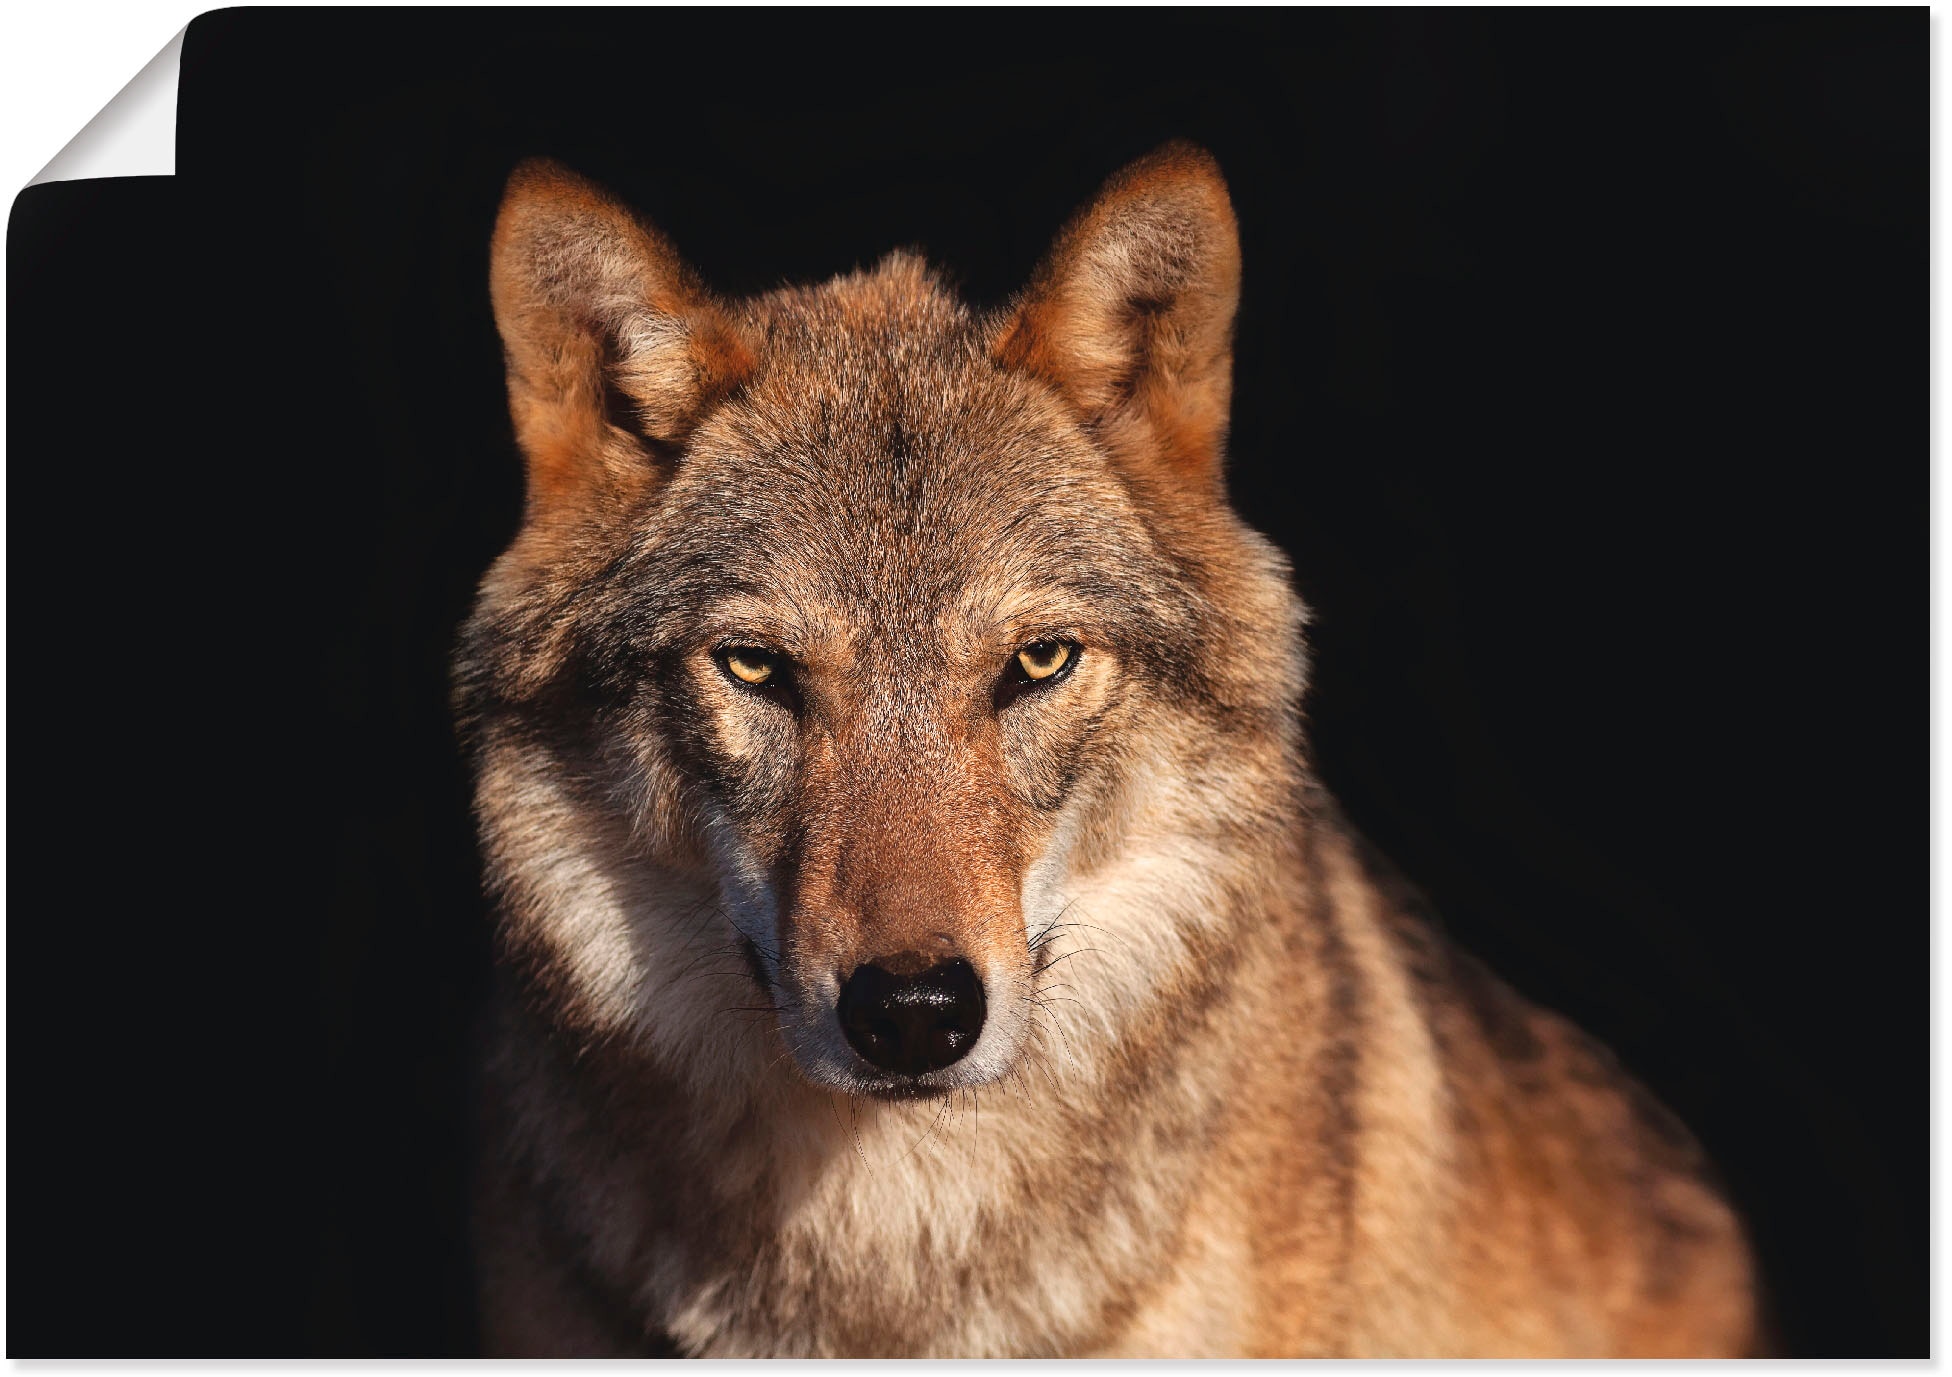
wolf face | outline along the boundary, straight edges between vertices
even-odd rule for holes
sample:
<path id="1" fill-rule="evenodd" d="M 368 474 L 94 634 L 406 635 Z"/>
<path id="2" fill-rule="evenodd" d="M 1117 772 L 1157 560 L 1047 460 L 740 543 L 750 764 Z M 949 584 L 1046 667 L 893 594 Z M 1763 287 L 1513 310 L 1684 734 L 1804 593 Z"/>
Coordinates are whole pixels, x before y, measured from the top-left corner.
<path id="1" fill-rule="evenodd" d="M 943 1093 L 1009 1076 L 1051 999 L 1076 1000 L 1076 1028 L 1105 1030 L 1183 992 L 1224 934 L 1207 926 L 1246 855 L 1240 831 L 1283 812 L 1294 792 L 1303 613 L 1279 555 L 1226 508 L 1221 473 L 1240 258 L 1228 195 L 1205 153 L 1174 145 L 1127 169 L 1064 231 L 1025 293 L 1001 313 L 974 314 L 908 254 L 827 283 L 728 304 L 709 295 L 656 231 L 562 168 L 526 163 L 511 182 L 493 241 L 493 294 L 529 489 L 522 532 L 492 571 L 464 636 L 457 694 L 483 779 L 481 820 L 507 946 L 591 1033 L 626 1036 L 700 1085 L 792 1067 L 814 1086 L 890 1098 Z M 1068 907 L 1091 883 L 1125 885 L 1150 917 L 1118 935 L 1125 953 L 1061 983 L 1053 964 L 1077 934 Z M 1136 836 L 1171 866 L 1122 871 Z"/>

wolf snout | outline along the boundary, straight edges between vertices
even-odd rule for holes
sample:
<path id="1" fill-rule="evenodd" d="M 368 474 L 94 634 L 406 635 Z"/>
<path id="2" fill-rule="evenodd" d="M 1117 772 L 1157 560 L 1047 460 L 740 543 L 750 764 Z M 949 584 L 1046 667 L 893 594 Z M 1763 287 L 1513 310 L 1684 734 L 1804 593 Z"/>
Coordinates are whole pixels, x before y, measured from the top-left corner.
<path id="1" fill-rule="evenodd" d="M 987 1005 L 982 981 L 967 959 L 938 960 L 907 952 L 860 964 L 841 986 L 836 1011 L 847 1041 L 865 1060 L 884 1070 L 907 1076 L 919 1076 L 948 1066 L 963 1058 L 977 1042 L 986 1016 Z"/>

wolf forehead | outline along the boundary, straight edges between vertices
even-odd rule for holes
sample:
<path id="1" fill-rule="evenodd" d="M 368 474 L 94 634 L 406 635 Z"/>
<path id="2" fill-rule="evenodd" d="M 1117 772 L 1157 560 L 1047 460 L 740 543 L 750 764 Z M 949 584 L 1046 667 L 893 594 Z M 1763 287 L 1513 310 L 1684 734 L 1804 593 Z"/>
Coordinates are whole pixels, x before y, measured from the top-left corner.
<path id="1" fill-rule="evenodd" d="M 993 362 L 988 343 L 994 326 L 958 302 L 921 259 L 897 252 L 870 270 L 757 298 L 746 307 L 757 344 L 749 380 L 701 419 L 668 484 L 644 512 L 630 571 L 643 583 L 695 608 L 721 597 L 748 606 L 770 597 L 822 604 L 886 627 L 905 626 L 946 613 L 1107 616 L 1173 583 L 1173 570 L 1127 484 L 1060 406 Z"/>

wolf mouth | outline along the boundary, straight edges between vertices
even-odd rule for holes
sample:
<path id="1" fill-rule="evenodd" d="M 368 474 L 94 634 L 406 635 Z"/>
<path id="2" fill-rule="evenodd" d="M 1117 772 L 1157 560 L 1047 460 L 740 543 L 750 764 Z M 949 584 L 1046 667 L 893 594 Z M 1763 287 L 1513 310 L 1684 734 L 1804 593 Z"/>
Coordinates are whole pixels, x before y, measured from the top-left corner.
<path id="1" fill-rule="evenodd" d="M 889 1080 L 865 1082 L 855 1087 L 850 1093 L 863 1097 L 892 1102 L 909 1102 L 944 1099 L 959 1091 L 970 1088 L 962 1085 L 933 1085 Z"/>

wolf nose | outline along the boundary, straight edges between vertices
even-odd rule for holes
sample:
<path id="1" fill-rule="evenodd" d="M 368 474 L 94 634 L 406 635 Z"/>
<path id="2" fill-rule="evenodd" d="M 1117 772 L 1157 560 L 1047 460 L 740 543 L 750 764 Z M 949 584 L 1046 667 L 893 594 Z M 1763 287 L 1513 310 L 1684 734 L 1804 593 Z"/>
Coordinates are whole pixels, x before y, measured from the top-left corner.
<path id="1" fill-rule="evenodd" d="M 945 1067 L 962 1058 L 977 1041 L 987 1010 L 981 981 L 968 961 L 959 958 L 927 966 L 927 958 L 911 952 L 859 965 L 842 985 L 836 1010 L 847 1041 L 871 1064 L 902 1075 L 917 1076 Z"/>

